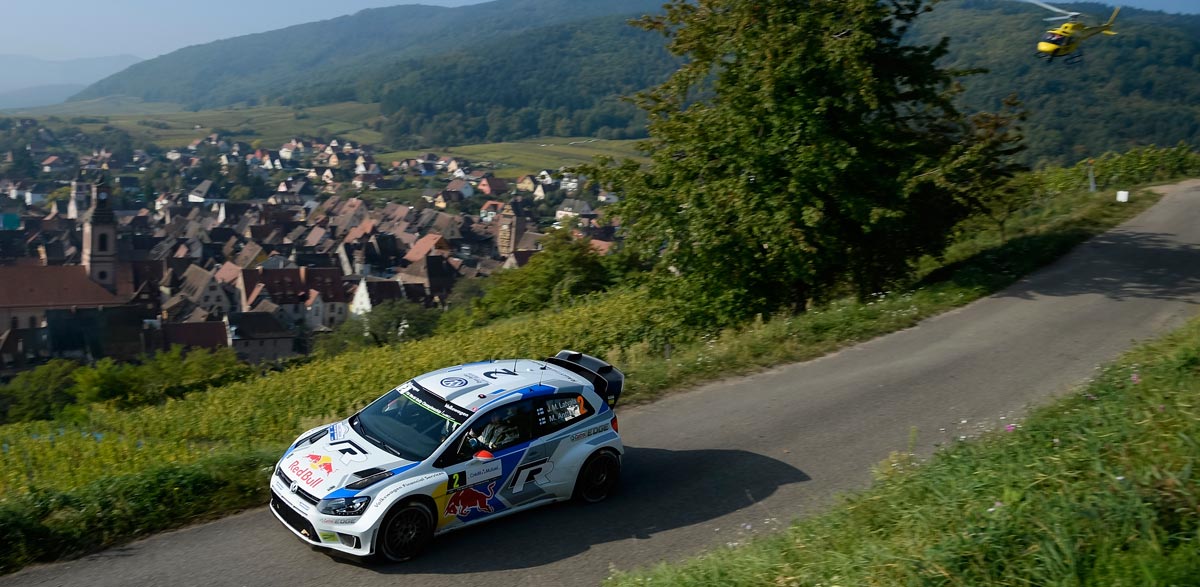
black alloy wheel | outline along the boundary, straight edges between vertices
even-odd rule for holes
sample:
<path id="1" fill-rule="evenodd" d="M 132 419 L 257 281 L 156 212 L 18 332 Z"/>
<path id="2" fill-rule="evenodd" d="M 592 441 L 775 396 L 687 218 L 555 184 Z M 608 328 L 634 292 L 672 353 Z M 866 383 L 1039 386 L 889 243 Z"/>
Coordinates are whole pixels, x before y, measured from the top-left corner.
<path id="1" fill-rule="evenodd" d="M 620 461 L 616 454 L 607 450 L 601 450 L 590 457 L 584 464 L 580 471 L 575 488 L 575 497 L 579 500 L 586 503 L 594 503 L 602 501 L 611 495 L 616 489 L 620 475 Z"/>
<path id="2" fill-rule="evenodd" d="M 411 559 L 422 551 L 433 538 L 433 517 L 429 507 L 419 502 L 411 502 L 391 512 L 382 523 L 377 541 L 377 551 L 382 558 L 388 561 L 399 562 Z"/>

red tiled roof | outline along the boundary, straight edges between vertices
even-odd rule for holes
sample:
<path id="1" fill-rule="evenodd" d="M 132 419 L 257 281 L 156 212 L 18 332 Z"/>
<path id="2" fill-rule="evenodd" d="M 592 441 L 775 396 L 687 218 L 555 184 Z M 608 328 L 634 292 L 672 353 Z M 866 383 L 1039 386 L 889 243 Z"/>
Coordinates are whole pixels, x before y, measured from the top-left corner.
<path id="1" fill-rule="evenodd" d="M 86 270 L 83 266 L 0 266 L 0 308 L 37 307 L 42 308 L 80 306 L 85 307 L 112 306 L 123 304 L 122 300 L 88 278 Z"/>
<path id="2" fill-rule="evenodd" d="M 433 233 L 425 236 L 418 240 L 404 257 L 408 262 L 416 262 L 422 259 L 430 253 L 443 238 L 440 234 Z"/>

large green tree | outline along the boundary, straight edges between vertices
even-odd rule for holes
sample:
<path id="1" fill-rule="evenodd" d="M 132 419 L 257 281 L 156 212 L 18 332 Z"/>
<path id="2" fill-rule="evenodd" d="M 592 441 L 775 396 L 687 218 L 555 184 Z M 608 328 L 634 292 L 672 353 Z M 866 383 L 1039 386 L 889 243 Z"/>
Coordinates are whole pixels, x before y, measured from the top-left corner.
<path id="1" fill-rule="evenodd" d="M 672 275 L 671 289 L 698 318 L 722 323 L 786 307 L 801 311 L 808 302 L 848 287 L 863 297 L 906 273 L 913 258 L 941 251 L 952 228 L 968 213 L 968 206 L 937 183 L 939 169 L 960 141 L 971 140 L 967 123 L 953 105 L 958 73 L 937 66 L 946 42 L 933 46 L 907 45 L 902 40 L 913 21 L 930 7 L 926 0 L 675 0 L 665 5 L 666 15 L 643 18 L 640 25 L 663 32 L 673 53 L 687 62 L 667 83 L 640 95 L 637 101 L 648 111 L 650 139 L 642 145 L 651 158 L 649 165 L 604 161 L 589 170 L 626 197 L 616 208 L 631 247 L 659 257 L 661 273 Z"/>

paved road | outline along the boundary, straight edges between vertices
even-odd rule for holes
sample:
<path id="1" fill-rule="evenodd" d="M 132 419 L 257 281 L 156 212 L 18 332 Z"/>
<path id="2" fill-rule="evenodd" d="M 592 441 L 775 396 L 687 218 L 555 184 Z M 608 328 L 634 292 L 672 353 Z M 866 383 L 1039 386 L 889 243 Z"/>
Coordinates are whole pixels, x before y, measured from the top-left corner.
<path id="1" fill-rule="evenodd" d="M 918 451 L 928 454 L 935 446 L 1021 416 L 1022 408 L 1068 389 L 1137 341 L 1159 336 L 1194 314 L 1200 293 L 1200 180 L 1171 187 L 1163 201 L 1132 221 L 1081 246 L 1059 262 L 996 295 L 902 331 L 817 360 L 712 384 L 621 413 L 621 429 L 629 447 L 621 495 L 593 507 L 559 504 L 440 538 L 424 557 L 403 565 L 365 566 L 335 559 L 305 547 L 262 509 L 151 538 L 73 562 L 35 567 L 0 579 L 2 585 L 155 586 L 423 585 L 438 586 L 595 585 L 611 571 L 681 558 L 738 541 L 829 505 L 836 493 L 866 486 L 872 465 L 908 445 L 910 429 L 918 429 Z"/>

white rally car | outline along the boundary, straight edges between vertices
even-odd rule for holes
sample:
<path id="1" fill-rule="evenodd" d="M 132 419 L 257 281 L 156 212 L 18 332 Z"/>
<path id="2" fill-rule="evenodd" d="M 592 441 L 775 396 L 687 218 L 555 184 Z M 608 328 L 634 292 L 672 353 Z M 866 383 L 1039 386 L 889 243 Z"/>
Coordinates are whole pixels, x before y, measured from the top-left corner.
<path id="1" fill-rule="evenodd" d="M 623 387 L 624 375 L 608 363 L 586 354 L 565 350 L 543 361 L 520 359 L 467 364 L 434 371 L 405 382 L 347 419 L 303 433 L 279 460 L 271 479 L 271 509 L 281 522 L 309 544 L 361 556 L 374 554 L 385 560 L 400 561 L 416 555 L 437 534 L 537 506 L 574 497 L 585 502 L 601 501 L 617 488 L 623 451 L 614 408 Z"/>

